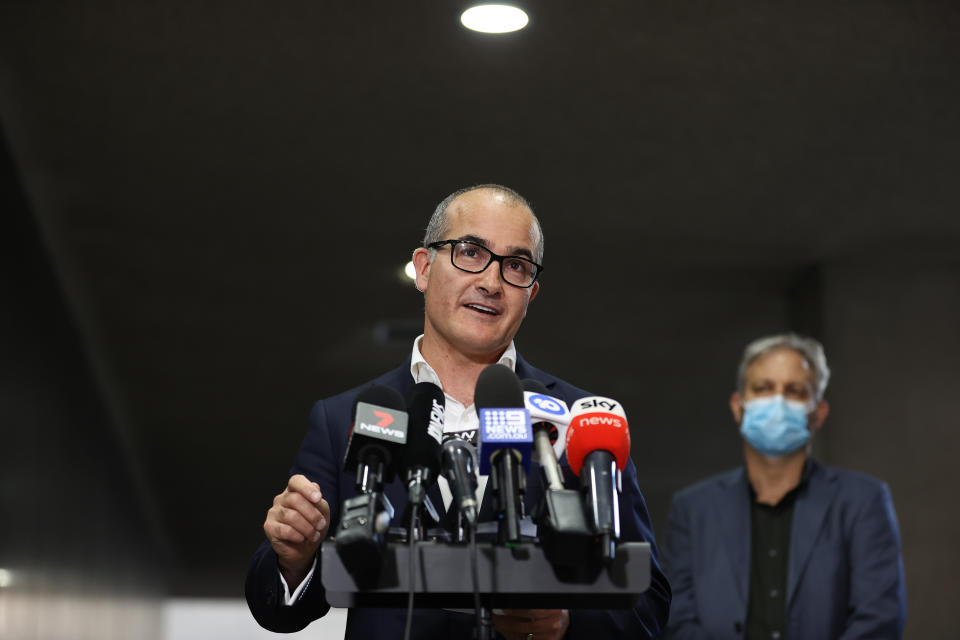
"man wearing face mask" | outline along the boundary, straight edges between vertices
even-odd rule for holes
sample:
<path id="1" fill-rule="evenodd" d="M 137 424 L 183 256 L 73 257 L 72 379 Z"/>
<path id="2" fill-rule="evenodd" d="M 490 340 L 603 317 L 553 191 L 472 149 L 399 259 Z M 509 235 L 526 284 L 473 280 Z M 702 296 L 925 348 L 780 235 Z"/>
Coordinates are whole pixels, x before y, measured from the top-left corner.
<path id="1" fill-rule="evenodd" d="M 667 636 L 686 639 L 810 640 L 841 638 L 901 638 L 906 615 L 906 596 L 898 527 L 890 494 L 884 482 L 862 474 L 819 464 L 810 457 L 809 439 L 824 423 L 830 408 L 823 396 L 830 374 L 822 346 L 814 339 L 787 334 L 758 339 L 746 347 L 737 373 L 737 388 L 730 398 L 730 407 L 743 439 L 744 467 L 707 479 L 676 494 L 671 504 L 664 555 L 668 576 L 674 591 Z"/>

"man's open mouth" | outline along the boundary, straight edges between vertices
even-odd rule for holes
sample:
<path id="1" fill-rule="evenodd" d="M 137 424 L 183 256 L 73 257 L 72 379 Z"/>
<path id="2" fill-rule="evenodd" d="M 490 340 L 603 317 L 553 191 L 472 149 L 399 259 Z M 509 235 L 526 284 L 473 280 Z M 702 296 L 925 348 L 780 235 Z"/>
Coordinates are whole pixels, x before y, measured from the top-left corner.
<path id="1" fill-rule="evenodd" d="M 494 316 L 499 315 L 499 311 L 493 308 L 478 304 L 472 303 L 464 305 L 468 308 L 479 312 L 485 314 Z"/>

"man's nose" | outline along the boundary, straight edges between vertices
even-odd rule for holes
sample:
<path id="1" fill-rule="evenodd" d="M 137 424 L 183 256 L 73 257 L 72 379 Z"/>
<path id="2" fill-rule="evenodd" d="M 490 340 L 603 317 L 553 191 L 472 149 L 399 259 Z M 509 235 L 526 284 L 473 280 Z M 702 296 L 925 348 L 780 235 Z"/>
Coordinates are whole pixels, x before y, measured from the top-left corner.
<path id="1" fill-rule="evenodd" d="M 479 274 L 480 278 L 478 285 L 489 293 L 495 293 L 501 290 L 503 286 L 502 278 L 500 272 L 500 264 L 494 260 L 487 267 L 484 271 Z"/>

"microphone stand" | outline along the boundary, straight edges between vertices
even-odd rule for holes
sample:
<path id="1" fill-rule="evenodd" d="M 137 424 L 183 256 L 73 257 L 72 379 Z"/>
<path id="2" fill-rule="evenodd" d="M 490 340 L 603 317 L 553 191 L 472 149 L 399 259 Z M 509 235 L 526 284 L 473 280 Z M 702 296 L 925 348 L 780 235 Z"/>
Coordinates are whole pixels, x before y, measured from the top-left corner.
<path id="1" fill-rule="evenodd" d="M 473 586 L 476 623 L 473 636 L 474 640 L 494 640 L 494 631 L 492 623 L 492 613 L 490 609 L 481 605 L 479 593 L 478 561 L 477 533 L 475 525 L 471 531 L 470 539 L 471 553 L 471 569 Z"/>
<path id="2" fill-rule="evenodd" d="M 373 581 L 380 569 L 382 557 L 386 544 L 386 536 L 389 524 L 394 515 L 394 508 L 386 495 L 382 490 L 385 467 L 383 460 L 375 458 L 368 464 L 360 464 L 357 469 L 356 484 L 359 494 L 344 501 L 341 519 L 334 537 L 337 551 L 346 566 L 360 579 L 366 581 Z"/>
<path id="3" fill-rule="evenodd" d="M 490 476 L 491 483 L 494 493 L 494 505 L 498 518 L 498 544 L 519 543 L 521 538 L 520 534 L 519 519 L 522 511 L 520 495 L 525 491 L 525 477 L 513 451 L 508 449 L 502 451 L 493 462 L 496 472 Z"/>

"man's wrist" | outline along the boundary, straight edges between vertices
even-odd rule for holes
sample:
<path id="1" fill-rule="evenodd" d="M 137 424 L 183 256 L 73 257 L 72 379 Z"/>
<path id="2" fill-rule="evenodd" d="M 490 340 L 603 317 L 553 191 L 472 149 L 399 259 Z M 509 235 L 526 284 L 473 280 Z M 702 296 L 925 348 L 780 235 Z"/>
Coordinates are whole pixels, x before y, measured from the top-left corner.
<path id="1" fill-rule="evenodd" d="M 282 570 L 278 566 L 278 572 L 283 588 L 283 605 L 288 606 L 294 605 L 308 587 L 316 571 L 318 558 L 315 554 L 312 562 L 298 582 L 294 583 L 288 580 Z"/>
<path id="2" fill-rule="evenodd" d="M 315 556 L 300 566 L 295 567 L 287 566 L 282 562 L 278 562 L 278 566 L 280 573 L 289 589 L 293 590 L 297 588 L 310 572 L 315 562 Z"/>

